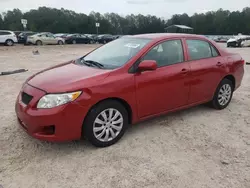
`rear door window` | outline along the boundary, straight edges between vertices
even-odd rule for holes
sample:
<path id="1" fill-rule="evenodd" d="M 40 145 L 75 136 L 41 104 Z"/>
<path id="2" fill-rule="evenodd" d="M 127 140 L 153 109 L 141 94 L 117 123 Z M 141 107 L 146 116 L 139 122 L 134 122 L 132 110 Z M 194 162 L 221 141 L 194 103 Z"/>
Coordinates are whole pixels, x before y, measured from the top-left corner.
<path id="1" fill-rule="evenodd" d="M 186 40 L 188 47 L 189 54 L 190 58 L 190 60 L 197 60 L 202 59 L 209 58 L 213 57 L 211 46 L 208 42 L 201 40 Z M 214 52 L 214 55 L 216 55 L 216 52 Z M 218 53 L 217 51 L 217 55 L 218 57 Z"/>

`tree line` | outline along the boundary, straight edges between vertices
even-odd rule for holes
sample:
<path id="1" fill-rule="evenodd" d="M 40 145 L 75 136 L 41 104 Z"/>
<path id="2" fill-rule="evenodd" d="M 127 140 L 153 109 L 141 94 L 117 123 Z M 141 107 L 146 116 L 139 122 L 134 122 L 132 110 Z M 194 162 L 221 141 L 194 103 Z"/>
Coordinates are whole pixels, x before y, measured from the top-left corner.
<path id="1" fill-rule="evenodd" d="M 151 33 L 164 32 L 164 28 L 174 24 L 186 25 L 194 28 L 194 33 L 208 35 L 231 35 L 240 33 L 245 34 L 250 34 L 250 7 L 246 7 L 241 11 L 235 11 L 231 12 L 227 10 L 220 9 L 216 11 L 211 11 L 204 13 L 196 13 L 190 17 L 188 14 L 179 14 L 173 15 L 170 19 L 166 20 L 155 16 L 138 14 L 138 15 L 131 14 L 124 17 L 114 13 L 101 14 L 97 12 L 92 12 L 88 15 L 81 13 L 77 13 L 73 11 L 64 9 L 64 8 L 59 9 L 44 7 L 40 7 L 37 9 L 33 9 L 27 12 L 23 12 L 17 8 L 0 14 L 0 29 L 6 29 L 16 31 L 24 30 L 20 20 L 24 18 L 28 20 L 27 30 L 38 32 L 69 33 L 96 33 L 95 23 L 98 22 L 100 23 L 99 33 L 120 34 L 130 34 Z"/>

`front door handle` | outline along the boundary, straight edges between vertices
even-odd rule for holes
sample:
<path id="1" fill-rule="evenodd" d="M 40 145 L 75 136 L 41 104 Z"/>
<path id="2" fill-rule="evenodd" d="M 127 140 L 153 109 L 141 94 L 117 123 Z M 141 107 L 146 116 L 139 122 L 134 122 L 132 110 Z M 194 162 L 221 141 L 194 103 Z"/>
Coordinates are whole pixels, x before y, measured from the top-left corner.
<path id="1" fill-rule="evenodd" d="M 219 67 L 223 65 L 221 62 L 219 62 L 215 65 Z"/>

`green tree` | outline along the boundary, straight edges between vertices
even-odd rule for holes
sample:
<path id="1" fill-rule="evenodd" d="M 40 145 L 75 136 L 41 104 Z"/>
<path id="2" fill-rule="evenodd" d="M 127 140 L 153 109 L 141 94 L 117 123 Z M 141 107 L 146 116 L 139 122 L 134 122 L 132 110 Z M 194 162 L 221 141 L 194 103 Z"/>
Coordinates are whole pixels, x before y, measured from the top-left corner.
<path id="1" fill-rule="evenodd" d="M 14 9 L 13 11 L 8 11 L 5 13 L 4 14 L 4 27 L 5 25 L 6 29 L 13 30 L 22 30 L 23 28 L 22 23 L 21 25 L 21 20 L 23 17 L 23 16 L 22 12 L 18 9 Z"/>
<path id="2" fill-rule="evenodd" d="M 4 29 L 4 23 L 1 13 L 0 16 L 0 29 Z"/>
<path id="3" fill-rule="evenodd" d="M 92 12 L 88 15 L 81 13 L 77 13 L 73 11 L 64 9 L 63 8 L 59 9 L 44 7 L 39 7 L 38 9 L 34 9 L 27 12 L 23 13 L 18 9 L 11 10 L 4 13 L 0 18 L 0 28 L 12 30 L 23 30 L 20 20 L 24 18 L 28 20 L 28 30 L 40 32 L 48 31 L 55 33 L 96 33 L 95 23 L 100 22 L 99 34 L 134 34 L 147 33 L 164 32 L 165 27 L 175 24 L 186 25 L 194 28 L 194 33 L 201 34 L 219 35 L 226 34 L 236 34 L 241 33 L 246 34 L 250 34 L 250 8 L 246 7 L 241 11 L 235 11 L 231 12 L 227 10 L 220 9 L 216 11 L 211 11 L 204 13 L 195 13 L 194 15 L 190 16 L 186 14 L 175 14 L 170 19 L 166 20 L 150 15 L 135 15 L 133 14 L 123 17 L 115 13 L 107 13 L 103 15 L 97 12 Z"/>

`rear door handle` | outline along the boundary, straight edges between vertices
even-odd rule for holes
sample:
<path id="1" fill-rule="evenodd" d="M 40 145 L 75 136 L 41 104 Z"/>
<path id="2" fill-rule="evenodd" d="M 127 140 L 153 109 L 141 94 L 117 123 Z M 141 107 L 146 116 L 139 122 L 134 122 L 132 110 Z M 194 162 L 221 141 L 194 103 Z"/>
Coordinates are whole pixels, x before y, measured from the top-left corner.
<path id="1" fill-rule="evenodd" d="M 221 62 L 219 62 L 215 65 L 219 67 L 223 65 Z"/>
<path id="2" fill-rule="evenodd" d="M 188 69 L 183 68 L 181 71 L 182 74 L 187 74 L 188 73 Z"/>

